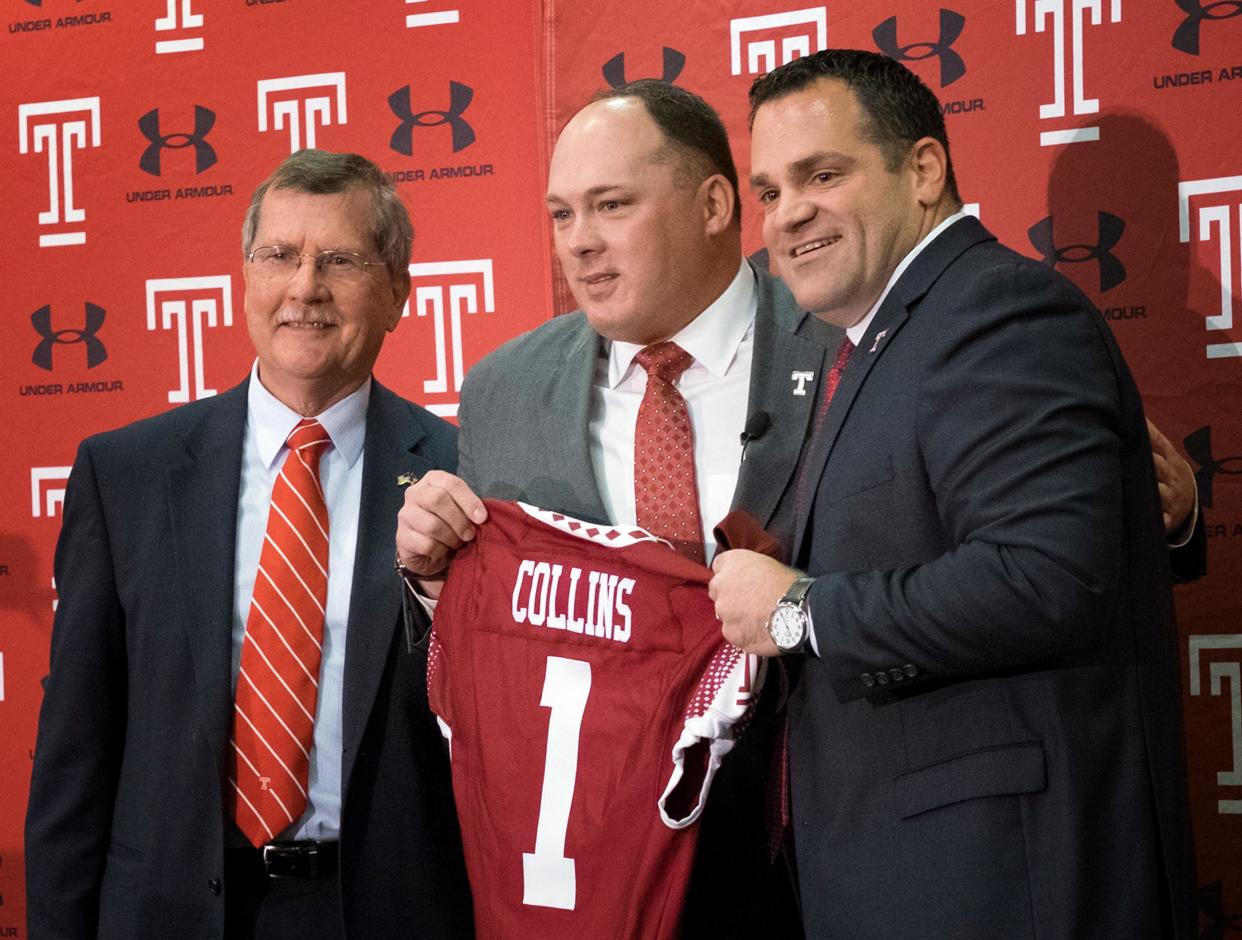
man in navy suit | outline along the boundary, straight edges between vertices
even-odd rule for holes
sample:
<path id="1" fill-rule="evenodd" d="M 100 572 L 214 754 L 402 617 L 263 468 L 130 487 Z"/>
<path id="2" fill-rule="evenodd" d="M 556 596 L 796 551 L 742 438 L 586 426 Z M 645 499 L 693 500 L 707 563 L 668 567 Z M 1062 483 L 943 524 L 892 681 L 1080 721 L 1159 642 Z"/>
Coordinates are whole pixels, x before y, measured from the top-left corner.
<path id="1" fill-rule="evenodd" d="M 386 334 L 397 326 L 409 288 L 410 221 L 398 195 L 377 165 L 357 155 L 300 150 L 256 190 L 243 230 L 246 324 L 258 358 L 249 378 L 231 391 L 83 441 L 70 478 L 55 568 L 60 594 L 37 742 L 26 831 L 29 934 L 30 938 L 311 938 L 456 937 L 470 934 L 469 901 L 445 755 L 426 701 L 424 654 L 406 645 L 392 563 L 394 520 L 402 499 L 398 476 L 456 467 L 455 430 L 374 382 L 370 373 Z M 331 442 L 318 463 L 328 522 L 326 596 L 305 808 L 266 844 L 253 846 L 235 823 L 234 696 L 268 518 L 274 483 L 289 451 L 285 440 L 303 418 L 315 418 Z"/>
<path id="2" fill-rule="evenodd" d="M 1148 435 L 1135 385 L 1103 318 L 1067 280 L 1002 246 L 961 207 L 941 113 L 934 95 L 905 67 L 874 53 L 834 49 L 796 60 L 757 80 L 752 89 L 752 178 L 774 267 L 802 305 L 847 333 L 827 386 L 836 388 L 811 441 L 798 492 L 792 568 L 743 550 L 717 555 L 711 589 L 726 637 L 751 652 L 789 657 L 802 671 L 790 704 L 789 751 L 795 848 L 808 936 L 954 938 L 1164 937 L 1194 935 L 1193 872 L 1169 565 Z"/>

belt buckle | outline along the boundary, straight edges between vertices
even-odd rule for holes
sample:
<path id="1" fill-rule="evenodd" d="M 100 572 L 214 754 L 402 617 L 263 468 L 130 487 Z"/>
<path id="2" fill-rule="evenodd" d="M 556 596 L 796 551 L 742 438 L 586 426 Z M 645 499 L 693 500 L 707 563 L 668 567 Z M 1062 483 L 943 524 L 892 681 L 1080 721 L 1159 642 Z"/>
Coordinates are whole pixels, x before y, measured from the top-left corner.
<path id="1" fill-rule="evenodd" d="M 267 843 L 262 848 L 262 857 L 265 871 L 268 877 L 281 879 L 294 878 L 318 878 L 319 872 L 318 845 L 314 843 Z"/>

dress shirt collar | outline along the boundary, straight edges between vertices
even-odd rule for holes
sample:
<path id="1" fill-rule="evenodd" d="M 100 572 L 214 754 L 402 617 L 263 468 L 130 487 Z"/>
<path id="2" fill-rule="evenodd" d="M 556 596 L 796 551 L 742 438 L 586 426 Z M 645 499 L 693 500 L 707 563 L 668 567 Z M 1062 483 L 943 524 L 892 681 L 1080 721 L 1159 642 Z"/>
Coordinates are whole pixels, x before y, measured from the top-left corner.
<path id="1" fill-rule="evenodd" d="M 846 330 L 847 336 L 856 346 L 860 344 L 876 314 L 894 285 L 915 259 L 930 243 L 951 225 L 965 217 L 967 213 L 960 210 L 944 220 L 923 238 L 902 260 L 895 269 L 878 299 L 865 316 L 853 326 Z"/>
<path id="2" fill-rule="evenodd" d="M 691 355 L 694 361 L 705 368 L 716 378 L 726 373 L 755 317 L 757 310 L 757 288 L 754 274 L 743 258 L 736 276 L 722 294 L 700 314 L 670 339 Z M 614 388 L 629 375 L 634 358 L 644 346 L 616 340 L 610 344 L 608 386 Z"/>
<path id="3" fill-rule="evenodd" d="M 259 379 L 257 359 L 253 365 L 248 391 L 248 417 L 263 465 L 271 469 L 279 455 L 290 433 L 302 417 L 270 393 Z M 365 421 L 371 389 L 372 380 L 369 376 L 362 386 L 315 417 L 331 438 L 333 447 L 347 463 L 351 467 L 362 453 L 365 436 Z"/>

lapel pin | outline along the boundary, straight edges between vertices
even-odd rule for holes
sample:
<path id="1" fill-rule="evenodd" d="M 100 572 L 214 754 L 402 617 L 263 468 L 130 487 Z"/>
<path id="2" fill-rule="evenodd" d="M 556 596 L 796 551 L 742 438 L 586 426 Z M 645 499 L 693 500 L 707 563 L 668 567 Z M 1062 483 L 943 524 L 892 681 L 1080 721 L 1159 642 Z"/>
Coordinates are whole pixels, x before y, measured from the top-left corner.
<path id="1" fill-rule="evenodd" d="M 791 380 L 795 383 L 791 393 L 795 396 L 805 397 L 807 394 L 806 383 L 814 380 L 815 373 L 811 371 L 793 371 L 791 374 Z"/>
<path id="2" fill-rule="evenodd" d="M 408 472 L 406 473 L 402 473 L 397 476 L 397 486 L 407 486 L 418 482 L 419 477 L 412 473 Z"/>
<path id="3" fill-rule="evenodd" d="M 876 336 L 873 345 L 869 350 L 869 354 L 876 352 L 881 342 L 887 333 L 886 329 L 879 332 Z"/>

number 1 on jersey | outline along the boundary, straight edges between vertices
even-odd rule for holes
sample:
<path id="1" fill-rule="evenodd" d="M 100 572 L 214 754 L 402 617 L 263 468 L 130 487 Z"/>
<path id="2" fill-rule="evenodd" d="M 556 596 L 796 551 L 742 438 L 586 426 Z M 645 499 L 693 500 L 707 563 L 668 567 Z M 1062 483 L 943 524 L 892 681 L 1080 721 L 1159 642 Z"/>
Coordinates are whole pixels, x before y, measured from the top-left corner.
<path id="1" fill-rule="evenodd" d="M 546 757 L 534 853 L 523 853 L 524 896 L 523 903 L 527 905 L 573 910 L 576 902 L 575 860 L 565 857 L 568 821 L 576 780 L 580 731 L 591 684 L 591 668 L 589 663 L 550 655 L 548 660 L 540 706 L 550 709 Z"/>

